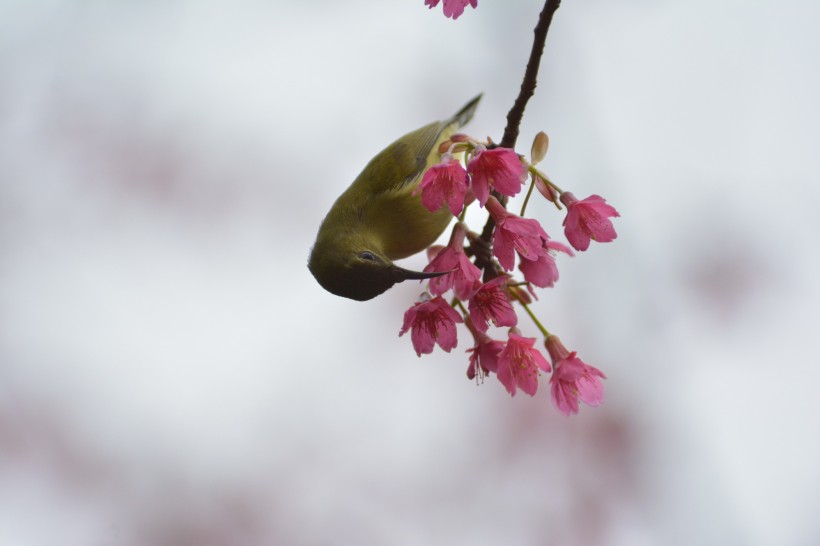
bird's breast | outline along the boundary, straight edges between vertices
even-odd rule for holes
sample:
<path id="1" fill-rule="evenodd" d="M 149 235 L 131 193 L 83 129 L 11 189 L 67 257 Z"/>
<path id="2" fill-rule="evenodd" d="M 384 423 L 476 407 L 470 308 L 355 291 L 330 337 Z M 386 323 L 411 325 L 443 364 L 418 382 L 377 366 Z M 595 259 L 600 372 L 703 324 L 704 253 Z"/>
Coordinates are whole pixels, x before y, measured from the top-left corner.
<path id="1" fill-rule="evenodd" d="M 418 195 L 414 196 L 408 191 L 382 195 L 370 205 L 365 221 L 380 241 L 382 252 L 391 260 L 402 259 L 422 251 L 434 243 L 447 227 L 453 217 L 447 207 L 432 213 L 423 206 Z"/>

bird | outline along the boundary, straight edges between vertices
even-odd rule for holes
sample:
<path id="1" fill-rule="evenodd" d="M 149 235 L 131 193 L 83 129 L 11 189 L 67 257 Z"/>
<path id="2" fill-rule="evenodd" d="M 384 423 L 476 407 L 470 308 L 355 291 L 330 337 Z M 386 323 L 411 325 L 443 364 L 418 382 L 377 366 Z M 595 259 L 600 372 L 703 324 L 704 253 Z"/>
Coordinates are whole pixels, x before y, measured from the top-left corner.
<path id="1" fill-rule="evenodd" d="M 424 207 L 417 189 L 425 171 L 441 160 L 439 146 L 471 119 L 481 98 L 480 93 L 448 119 L 433 122 L 400 137 L 376 155 L 334 203 L 321 224 L 309 257 L 308 268 L 320 285 L 332 294 L 358 301 L 367 301 L 383 293 L 397 283 L 407 280 L 429 279 L 449 272 L 418 272 L 399 267 L 394 261 L 408 257 L 429 247 L 445 230 L 454 217 L 446 205 L 433 212 Z"/>

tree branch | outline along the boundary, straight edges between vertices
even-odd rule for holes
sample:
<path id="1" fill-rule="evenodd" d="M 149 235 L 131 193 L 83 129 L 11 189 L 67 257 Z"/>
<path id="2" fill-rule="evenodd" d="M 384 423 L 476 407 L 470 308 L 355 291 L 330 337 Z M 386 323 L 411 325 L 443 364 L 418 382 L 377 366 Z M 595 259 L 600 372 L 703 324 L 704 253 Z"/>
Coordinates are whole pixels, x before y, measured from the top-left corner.
<path id="1" fill-rule="evenodd" d="M 534 39 L 532 48 L 518 96 L 515 101 L 507 116 L 507 122 L 502 139 L 498 146 L 508 148 L 514 148 L 519 135 L 520 125 L 528 100 L 533 96 L 537 85 L 537 76 L 549 28 L 555 11 L 559 8 L 561 0 L 547 0 L 540 14 L 538 22 L 534 30 Z M 476 266 L 484 270 L 485 281 L 497 275 L 494 262 L 491 258 L 484 259 L 481 252 L 476 252 Z M 487 247 L 491 244 L 492 236 L 495 225 L 493 219 L 489 217 L 482 231 L 480 238 Z M 506 198 L 494 193 L 502 203 L 506 205 Z"/>
<path id="2" fill-rule="evenodd" d="M 559 8 L 561 0 L 546 0 L 544 7 L 540 15 L 539 20 L 534 30 L 534 41 L 521 86 L 519 94 L 507 116 L 507 124 L 499 146 L 509 148 L 514 148 L 518 139 L 520 125 L 527 102 L 533 96 L 537 83 L 537 76 L 549 28 L 555 11 Z"/>

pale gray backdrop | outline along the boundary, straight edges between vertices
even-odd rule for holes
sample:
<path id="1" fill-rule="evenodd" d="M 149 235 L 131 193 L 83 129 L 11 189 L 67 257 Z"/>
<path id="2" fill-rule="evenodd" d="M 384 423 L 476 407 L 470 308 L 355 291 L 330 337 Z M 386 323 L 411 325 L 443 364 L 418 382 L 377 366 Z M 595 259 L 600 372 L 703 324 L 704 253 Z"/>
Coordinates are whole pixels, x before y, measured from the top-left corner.
<path id="1" fill-rule="evenodd" d="M 467 333 L 456 350 L 417 359 L 408 338 L 397 338 L 403 312 L 418 294 L 418 285 L 402 285 L 369 304 L 342 300 L 322 291 L 304 267 L 315 232 L 329 206 L 375 152 L 402 133 L 452 112 L 478 91 L 486 94 L 469 132 L 498 139 L 519 85 L 540 1 L 485 0 L 454 22 L 417 0 L 84 2 L 6 0 L 0 4 L 0 545 L 234 545 L 238 544 L 807 545 L 820 541 L 817 507 L 820 482 L 817 236 L 820 14 L 816 1 L 565 1 L 553 24 L 537 89 L 522 126 L 521 153 L 542 128 L 552 136 L 545 171 L 580 197 L 599 192 L 620 210 L 617 241 L 559 262 L 562 278 L 534 307 L 550 328 L 608 375 L 605 405 L 568 420 L 551 408 L 547 391 L 511 399 L 494 377 L 479 388 L 465 378 Z M 559 238 L 561 216 L 543 202 L 529 208 Z"/>

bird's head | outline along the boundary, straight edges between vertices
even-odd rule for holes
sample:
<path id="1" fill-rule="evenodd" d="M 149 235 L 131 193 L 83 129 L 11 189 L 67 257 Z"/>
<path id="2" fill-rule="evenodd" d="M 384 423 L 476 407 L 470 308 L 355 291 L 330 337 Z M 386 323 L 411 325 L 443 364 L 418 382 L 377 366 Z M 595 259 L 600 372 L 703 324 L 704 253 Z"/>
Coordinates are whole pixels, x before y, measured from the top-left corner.
<path id="1" fill-rule="evenodd" d="M 359 301 L 369 300 L 381 294 L 397 283 L 407 280 L 419 280 L 437 277 L 449 272 L 418 272 L 405 269 L 396 265 L 374 246 L 356 245 L 351 248 L 349 245 L 326 244 L 318 240 L 310 255 L 308 267 L 320 285 L 333 294 Z"/>

